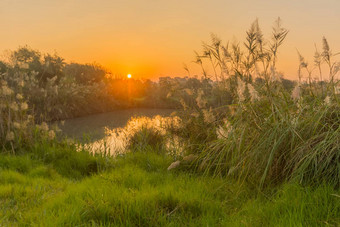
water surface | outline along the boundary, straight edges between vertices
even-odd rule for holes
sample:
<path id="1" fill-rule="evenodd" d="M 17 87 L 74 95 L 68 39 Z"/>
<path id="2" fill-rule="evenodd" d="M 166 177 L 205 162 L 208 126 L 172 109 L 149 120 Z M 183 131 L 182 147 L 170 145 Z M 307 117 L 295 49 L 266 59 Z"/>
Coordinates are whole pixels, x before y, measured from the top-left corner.
<path id="1" fill-rule="evenodd" d="M 136 108 L 132 109 L 119 110 L 112 112 L 99 114 L 83 117 L 65 120 L 65 121 L 62 125 L 60 122 L 59 126 L 63 133 L 69 137 L 74 138 L 79 140 L 83 138 L 84 135 L 88 135 L 90 141 L 97 141 L 106 137 L 107 137 L 107 131 L 111 131 L 120 128 L 124 128 L 129 120 L 134 117 L 134 118 L 143 117 L 152 118 L 158 115 L 162 117 L 168 117 L 175 109 L 158 109 Z"/>

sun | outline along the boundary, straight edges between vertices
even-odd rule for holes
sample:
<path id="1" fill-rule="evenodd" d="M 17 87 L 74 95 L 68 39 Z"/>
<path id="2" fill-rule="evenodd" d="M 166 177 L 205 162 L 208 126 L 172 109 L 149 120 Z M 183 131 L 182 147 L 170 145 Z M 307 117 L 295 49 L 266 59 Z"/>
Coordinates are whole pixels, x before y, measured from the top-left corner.
<path id="1" fill-rule="evenodd" d="M 130 79 L 132 76 L 131 74 L 128 74 L 127 77 L 128 78 Z"/>

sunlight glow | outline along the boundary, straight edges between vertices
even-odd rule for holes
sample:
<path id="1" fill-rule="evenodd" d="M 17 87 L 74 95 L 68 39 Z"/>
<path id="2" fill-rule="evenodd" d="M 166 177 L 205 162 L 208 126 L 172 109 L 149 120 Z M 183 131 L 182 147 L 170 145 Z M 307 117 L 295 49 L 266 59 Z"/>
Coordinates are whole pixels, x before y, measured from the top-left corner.
<path id="1" fill-rule="evenodd" d="M 127 77 L 128 78 L 130 79 L 132 76 L 131 74 L 128 74 Z"/>

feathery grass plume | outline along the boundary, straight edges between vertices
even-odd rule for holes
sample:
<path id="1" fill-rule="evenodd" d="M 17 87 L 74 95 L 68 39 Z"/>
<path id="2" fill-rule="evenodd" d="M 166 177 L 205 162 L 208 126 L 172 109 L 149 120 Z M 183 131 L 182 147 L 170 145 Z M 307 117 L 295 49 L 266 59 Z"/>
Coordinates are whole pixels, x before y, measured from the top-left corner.
<path id="1" fill-rule="evenodd" d="M 21 128 L 21 124 L 17 122 L 13 122 L 13 127 L 16 129 L 20 129 Z"/>
<path id="2" fill-rule="evenodd" d="M 17 111 L 19 110 L 18 104 L 16 102 L 12 102 L 10 105 L 10 109 L 11 109 L 16 112 Z"/>
<path id="3" fill-rule="evenodd" d="M 43 122 L 39 125 L 37 125 L 38 128 L 43 131 L 48 131 L 49 129 L 49 127 L 47 123 L 45 122 Z"/>
<path id="4" fill-rule="evenodd" d="M 250 77 L 252 72 L 253 72 L 257 58 L 257 54 L 258 42 L 256 41 L 257 37 L 257 31 L 256 31 L 258 27 L 258 22 L 257 20 L 253 22 L 250 28 L 246 33 L 247 34 L 246 38 L 246 42 L 244 42 L 244 45 L 248 51 L 248 53 L 245 60 L 243 62 L 244 67 L 246 71 L 244 76 L 246 76 L 248 81 L 250 81 L 251 78 Z"/>
<path id="5" fill-rule="evenodd" d="M 182 106 L 184 110 L 190 109 L 189 108 L 189 107 L 183 98 L 180 98 L 180 103 Z"/>
<path id="6" fill-rule="evenodd" d="M 318 50 L 316 45 L 315 44 L 314 60 L 314 64 L 317 68 L 318 66 L 320 81 L 323 81 L 322 74 L 321 66 L 322 62 L 322 55 Z"/>
<path id="7" fill-rule="evenodd" d="M 200 55 L 195 51 L 196 56 L 196 60 L 194 62 L 200 66 L 203 74 L 203 77 L 205 80 L 208 79 L 208 76 L 204 67 L 203 68 L 202 56 Z"/>
<path id="8" fill-rule="evenodd" d="M 305 60 L 305 59 L 297 49 L 297 51 L 299 59 L 300 66 L 301 68 L 305 68 L 309 65 L 308 64 Z"/>
<path id="9" fill-rule="evenodd" d="M 22 100 L 23 98 L 24 97 L 20 94 L 17 94 L 16 97 L 18 100 Z"/>
<path id="10" fill-rule="evenodd" d="M 55 137 L 56 136 L 54 131 L 53 130 L 49 130 L 48 134 L 48 138 L 51 140 L 53 140 Z"/>
<path id="11" fill-rule="evenodd" d="M 245 99 L 244 93 L 246 88 L 245 82 L 239 77 L 237 77 L 237 93 L 239 101 L 239 102 L 243 102 Z"/>
<path id="12" fill-rule="evenodd" d="M 2 94 L 5 96 L 9 96 L 13 94 L 13 90 L 8 87 L 6 83 L 5 85 L 2 85 Z"/>
<path id="13" fill-rule="evenodd" d="M 192 114 L 191 112 L 191 116 L 197 118 L 201 115 L 197 112 L 193 112 Z"/>
<path id="14" fill-rule="evenodd" d="M 216 128 L 216 132 L 218 140 L 219 139 L 223 139 L 224 137 L 224 139 L 228 138 L 229 135 L 232 130 L 232 126 L 228 120 L 223 120 L 224 124 L 219 126 L 220 127 Z"/>
<path id="15" fill-rule="evenodd" d="M 250 94 L 251 101 L 254 102 L 258 100 L 259 98 L 258 92 L 256 91 L 252 84 L 248 83 L 247 86 L 248 90 Z"/>
<path id="16" fill-rule="evenodd" d="M 228 136 L 228 132 L 221 126 L 220 125 L 217 129 L 216 127 L 216 131 L 217 137 L 218 139 L 225 138 L 229 137 Z"/>
<path id="17" fill-rule="evenodd" d="M 256 76 L 260 77 L 261 75 L 260 69 L 259 68 L 257 62 L 262 62 L 264 68 L 264 59 L 266 54 L 265 53 L 264 47 L 266 44 L 264 39 L 263 34 L 259 25 L 258 19 L 256 19 L 254 23 L 255 25 L 255 31 L 257 47 L 256 52 L 256 57 L 254 63 L 254 68 L 256 75 Z"/>
<path id="18" fill-rule="evenodd" d="M 283 43 L 289 31 L 286 29 L 282 27 L 280 17 L 278 17 L 278 18 L 275 22 L 273 28 L 272 37 L 272 41 L 270 45 L 270 49 L 272 53 L 273 56 L 272 61 L 272 66 L 274 69 L 275 71 L 276 67 L 276 64 L 278 49 Z"/>
<path id="19" fill-rule="evenodd" d="M 271 77 L 271 82 L 281 82 L 281 77 L 280 75 L 272 65 L 271 70 L 271 75 L 270 79 Z"/>
<path id="20" fill-rule="evenodd" d="M 334 54 L 333 55 L 332 51 L 329 46 L 327 39 L 324 36 L 322 40 L 323 45 L 322 58 L 324 62 L 328 65 L 329 71 L 329 76 L 330 86 L 334 93 L 334 78 L 340 69 L 340 66 L 338 66 L 339 62 L 333 61 L 333 57 L 339 54 L 340 53 Z"/>
<path id="21" fill-rule="evenodd" d="M 19 87 L 24 87 L 25 86 L 25 82 L 22 80 L 21 79 L 18 83 Z"/>
<path id="22" fill-rule="evenodd" d="M 335 93 L 336 95 L 340 94 L 340 85 L 337 86 L 333 89 L 335 89 Z"/>
<path id="23" fill-rule="evenodd" d="M 6 141 L 13 141 L 15 138 L 14 132 L 11 131 L 7 133 L 6 136 Z"/>
<path id="24" fill-rule="evenodd" d="M 310 68 L 308 64 L 308 62 L 306 62 L 304 58 L 300 53 L 298 50 L 297 52 L 299 56 L 300 65 L 299 66 L 299 81 L 301 84 L 301 69 L 303 69 L 303 68 L 307 71 L 308 75 L 308 81 L 310 89 L 311 90 L 309 90 L 313 97 L 314 93 L 313 95 L 312 80 L 312 75 L 314 68 Z"/>
<path id="25" fill-rule="evenodd" d="M 23 110 L 23 111 L 28 109 L 28 104 L 26 102 L 22 102 L 20 105 L 20 109 Z"/>
<path id="26" fill-rule="evenodd" d="M 215 80 L 218 81 L 218 77 L 216 69 L 218 58 L 217 53 L 218 55 L 219 49 L 219 45 L 220 47 L 221 42 L 217 36 L 213 34 L 211 34 L 212 45 L 209 45 L 205 43 L 203 43 L 203 53 L 201 57 L 209 59 L 209 61 L 214 72 Z"/>
<path id="27" fill-rule="evenodd" d="M 322 39 L 322 46 L 323 50 L 322 55 L 324 61 L 328 64 L 330 64 L 332 53 L 332 52 L 329 46 L 327 39 L 324 36 Z"/>
<path id="28" fill-rule="evenodd" d="M 301 91 L 300 84 L 297 84 L 294 88 L 291 95 L 292 99 L 295 100 L 295 101 L 300 99 L 300 93 Z"/>
<path id="29" fill-rule="evenodd" d="M 340 62 L 336 62 L 334 64 L 333 71 L 334 77 L 340 70 Z"/>
<path id="30" fill-rule="evenodd" d="M 331 104 L 331 100 L 330 96 L 326 96 L 325 100 L 324 98 L 324 102 L 326 105 L 330 105 Z"/>
<path id="31" fill-rule="evenodd" d="M 240 75 L 242 76 L 245 82 L 250 82 L 254 74 L 264 77 L 268 84 L 271 80 L 271 75 L 278 76 L 277 74 L 271 74 L 270 70 L 277 71 L 275 66 L 279 48 L 282 44 L 288 34 L 288 30 L 282 27 L 280 17 L 275 22 L 272 35 L 270 42 L 266 42 L 263 35 L 257 20 L 252 23 L 250 28 L 246 33 L 246 41 L 242 45 L 235 41 L 230 46 L 228 41 L 226 45 L 221 45 L 222 41 L 213 34 L 211 44 L 203 43 L 203 52 L 201 55 L 196 52 L 196 63 L 200 65 L 202 69 L 204 79 L 209 79 L 203 66 L 203 61 L 208 60 L 210 62 L 216 77 L 222 78 L 222 82 L 225 83 L 224 79 L 227 75 L 230 77 Z M 262 71 L 259 69 L 262 65 Z"/>
<path id="32" fill-rule="evenodd" d="M 209 124 L 215 122 L 216 119 L 214 115 L 211 106 L 209 110 L 205 109 L 202 110 L 205 123 Z"/>
<path id="33" fill-rule="evenodd" d="M 224 81 L 226 76 L 230 73 L 229 72 L 227 64 L 227 60 L 223 54 L 225 48 L 222 44 L 222 42 L 220 38 L 216 35 L 215 34 L 211 34 L 211 42 L 212 43 L 208 44 L 204 42 L 203 45 L 203 52 L 202 57 L 208 59 L 213 70 L 214 71 L 215 81 Z"/>
<path id="34" fill-rule="evenodd" d="M 299 62 L 298 75 L 299 83 L 303 82 L 302 81 L 302 70 L 303 68 L 307 68 L 308 64 L 305 60 L 303 56 L 302 56 L 298 50 L 297 49 L 297 53 L 299 58 Z"/>
<path id="35" fill-rule="evenodd" d="M 258 44 L 261 52 L 264 42 L 263 34 L 259 25 L 258 18 L 254 21 L 254 22 L 256 37 L 256 41 Z"/>
<path id="36" fill-rule="evenodd" d="M 241 71 L 242 63 L 243 58 L 244 54 L 242 51 L 240 46 L 239 43 L 233 42 L 231 48 L 231 67 L 235 74 Z"/>
<path id="37" fill-rule="evenodd" d="M 207 100 L 202 96 L 204 96 L 204 92 L 201 88 L 200 90 L 199 88 L 197 98 L 195 99 L 197 106 L 201 109 L 205 108 L 207 104 Z"/>
<path id="38" fill-rule="evenodd" d="M 58 95 L 58 86 L 56 85 L 52 87 L 53 93 L 56 95 Z"/>
<path id="39" fill-rule="evenodd" d="M 185 64 L 183 64 L 183 69 L 187 72 L 189 77 L 190 77 L 190 71 L 187 65 Z"/>

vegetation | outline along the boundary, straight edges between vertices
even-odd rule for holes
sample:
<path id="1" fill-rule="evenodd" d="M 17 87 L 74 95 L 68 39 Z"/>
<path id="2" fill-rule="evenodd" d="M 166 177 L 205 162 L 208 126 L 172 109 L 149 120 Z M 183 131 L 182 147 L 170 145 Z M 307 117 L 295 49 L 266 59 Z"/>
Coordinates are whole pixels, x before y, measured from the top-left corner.
<path id="1" fill-rule="evenodd" d="M 172 108 L 179 105 L 166 98 L 167 93 L 163 94 L 167 89 L 149 80 L 126 79 L 112 75 L 109 71 L 97 64 L 80 64 L 74 63 L 66 64 L 63 58 L 55 54 L 53 55 L 49 54 L 43 55 L 38 51 L 34 50 L 26 46 L 19 48 L 11 53 L 8 58 L 0 62 L 0 81 L 4 91 L 8 88 L 20 96 L 25 98 L 28 112 L 33 115 L 36 122 L 59 120 L 96 113 L 112 111 L 118 109 L 134 107 L 145 107 Z M 9 96 L 8 92 L 3 95 Z"/>
<path id="2" fill-rule="evenodd" d="M 1 225 L 41 225 L 45 226 L 80 225 L 148 226 L 171 225 L 207 225 L 211 226 L 220 225 L 282 226 L 299 225 L 317 226 L 322 225 L 336 225 L 339 221 L 340 207 L 338 201 L 339 192 L 326 185 L 321 185 L 316 188 L 310 187 L 302 187 L 296 184 L 288 184 L 278 189 L 274 188 L 254 194 L 254 188 L 235 181 L 196 175 L 185 172 L 170 172 L 165 169 L 172 161 L 171 157 L 145 150 L 144 153 L 129 153 L 115 159 L 89 155 L 85 153 L 77 153 L 58 144 L 48 146 L 37 144 L 36 149 L 15 156 L 7 154 L 0 154 L 1 169 L 0 174 L 0 200 L 2 205 L 0 209 Z"/>
<path id="3" fill-rule="evenodd" d="M 162 150 L 165 140 L 164 138 L 159 131 L 154 130 L 153 128 L 149 129 L 145 127 L 142 127 L 141 129 L 130 136 L 128 140 L 128 146 L 127 146 L 130 150 L 139 152 L 142 151 L 146 150 L 146 148 L 150 148 L 155 151 Z"/>
<path id="4" fill-rule="evenodd" d="M 211 44 L 204 44 L 204 54 L 198 57 L 198 63 L 202 65 L 202 60 L 207 59 L 215 66 L 216 79 L 215 86 L 223 86 L 232 98 L 231 104 L 215 107 L 204 97 L 211 97 L 201 89 L 187 91 L 190 97 L 186 100 L 180 99 L 184 109 L 181 113 L 183 121 L 183 127 L 172 133 L 183 138 L 186 154 L 197 154 L 196 169 L 217 175 L 234 177 L 243 181 L 248 181 L 261 187 L 291 181 L 309 184 L 318 184 L 325 182 L 336 187 L 340 187 L 340 172 L 339 165 L 340 161 L 339 132 L 340 127 L 339 108 L 339 86 L 335 76 L 339 69 L 339 62 L 335 61 L 326 39 L 323 39 L 323 50 L 320 61 L 317 55 L 314 60 L 320 64 L 325 64 L 329 69 L 329 82 L 313 80 L 312 70 L 300 55 L 300 70 L 307 69 L 308 74 L 307 81 L 298 81 L 292 90 L 288 83 L 284 83 L 275 68 L 278 50 L 287 34 L 287 30 L 281 27 L 280 19 L 274 25 L 271 41 L 265 41 L 256 20 L 247 32 L 247 39 L 245 43 L 245 51 L 241 50 L 240 46 L 233 44 L 231 48 L 222 45 L 220 40 L 213 35 Z M 205 70 L 202 75 L 207 75 Z"/>
<path id="5" fill-rule="evenodd" d="M 270 40 L 264 39 L 257 21 L 252 24 L 243 47 L 238 44 L 224 45 L 216 36 L 212 36 L 212 43 L 203 45 L 203 54 L 197 54 L 196 62 L 202 67 L 202 79 L 161 78 L 158 84 L 113 78 L 101 67 L 96 65 L 66 64 L 56 55 L 44 55 L 25 47 L 13 52 L 10 61 L 1 63 L 0 120 L 0 225 L 55 225 L 176 226 L 240 226 L 336 226 L 340 224 L 340 118 L 339 87 L 337 76 L 340 66 L 324 37 L 321 54 L 316 49 L 312 68 L 299 53 L 299 81 L 284 80 L 275 68 L 279 51 L 288 32 L 277 19 Z M 47 125 L 43 120 L 59 119 L 122 107 L 156 104 L 165 100 L 162 104 L 181 108 L 170 123 L 158 121 L 158 128 L 148 122 L 134 129 L 126 138 L 126 151 L 111 157 L 107 151 L 97 153 L 90 152 L 89 147 L 73 142 L 59 134 L 57 127 Z M 204 66 L 206 61 L 211 64 L 212 76 Z M 314 79 L 316 69 L 319 79 Z M 143 93 L 150 89 L 154 92 Z M 175 146 L 168 145 L 174 141 Z"/>

